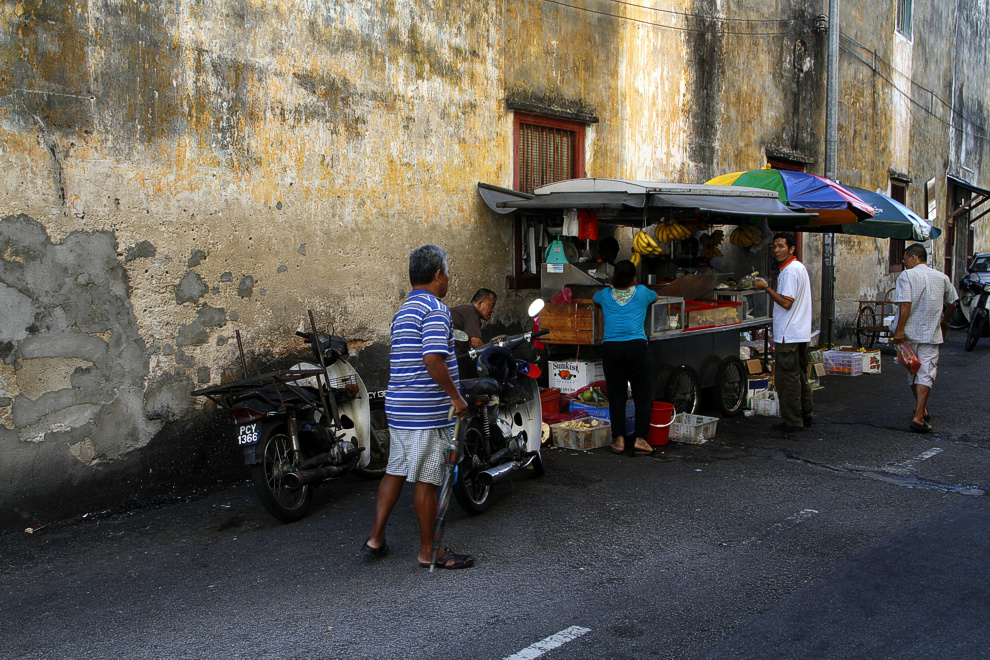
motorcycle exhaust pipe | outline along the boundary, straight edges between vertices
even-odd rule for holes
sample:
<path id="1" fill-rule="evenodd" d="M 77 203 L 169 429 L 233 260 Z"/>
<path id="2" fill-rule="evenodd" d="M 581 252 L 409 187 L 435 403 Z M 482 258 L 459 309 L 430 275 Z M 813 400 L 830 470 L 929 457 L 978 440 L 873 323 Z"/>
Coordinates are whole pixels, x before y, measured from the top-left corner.
<path id="1" fill-rule="evenodd" d="M 524 463 L 513 461 L 490 468 L 479 473 L 477 478 L 479 483 L 483 486 L 490 486 L 503 479 L 523 467 Z"/>
<path id="2" fill-rule="evenodd" d="M 328 465 L 317 468 L 304 470 L 288 473 L 284 476 L 284 483 L 290 488 L 299 488 L 306 485 L 314 483 L 318 483 L 326 479 L 340 476 L 349 470 L 349 466 Z"/>

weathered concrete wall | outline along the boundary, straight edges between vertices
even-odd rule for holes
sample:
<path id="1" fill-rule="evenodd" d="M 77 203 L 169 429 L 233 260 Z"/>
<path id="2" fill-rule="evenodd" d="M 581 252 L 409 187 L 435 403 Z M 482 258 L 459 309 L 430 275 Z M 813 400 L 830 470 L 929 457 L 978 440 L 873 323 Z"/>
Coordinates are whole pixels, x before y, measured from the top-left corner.
<path id="1" fill-rule="evenodd" d="M 502 292 L 511 265 L 511 222 L 485 208 L 476 191 L 477 181 L 512 185 L 512 116 L 505 99 L 597 115 L 586 137 L 588 175 L 698 182 L 723 172 L 760 167 L 768 146 L 809 155 L 820 172 L 824 121 L 824 35 L 814 29 L 813 17 L 826 11 L 822 0 L 778 0 L 757 8 L 712 0 L 646 0 L 641 7 L 601 1 L 578 10 L 536 0 L 515 2 L 307 0 L 290 4 L 268 0 L 72 1 L 12 0 L 0 5 L 0 360 L 0 501 L 0 525 L 78 511 L 161 490 L 161 485 L 239 473 L 222 421 L 187 395 L 196 384 L 216 383 L 237 363 L 234 330 L 240 330 L 255 366 L 284 360 L 300 347 L 293 336 L 309 309 L 351 341 L 357 365 L 372 388 L 386 384 L 388 323 L 406 290 L 407 250 L 429 241 L 449 251 L 454 273 L 449 302 L 460 303 L 481 285 L 503 293 L 494 322 L 500 327 L 516 325 L 532 292 Z M 889 167 L 904 168 L 914 179 L 909 200 L 918 208 L 922 181 L 937 174 L 942 197 L 949 136 L 909 104 L 895 107 L 890 84 L 843 53 L 839 178 L 869 188 L 886 185 Z M 893 1 L 844 6 L 844 31 L 937 92 L 953 99 L 951 84 L 967 70 L 942 48 L 955 24 L 950 11 L 916 8 L 921 39 L 893 46 Z M 848 314 L 852 300 L 887 288 L 885 241 L 840 239 L 840 314 Z M 958 96 L 981 124 L 986 93 L 967 86 Z M 804 256 L 817 280 L 818 244 L 809 239 Z M 892 130 L 910 129 L 909 150 Z"/>

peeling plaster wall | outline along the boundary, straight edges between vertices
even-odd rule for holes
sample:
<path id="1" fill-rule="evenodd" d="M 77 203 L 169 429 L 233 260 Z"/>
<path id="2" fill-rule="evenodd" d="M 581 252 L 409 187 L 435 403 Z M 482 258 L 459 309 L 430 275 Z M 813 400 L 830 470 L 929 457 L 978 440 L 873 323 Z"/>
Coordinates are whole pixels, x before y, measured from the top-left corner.
<path id="1" fill-rule="evenodd" d="M 448 302 L 458 304 L 483 285 L 501 293 L 495 327 L 517 325 L 532 292 L 502 290 L 511 266 L 511 221 L 488 211 L 476 191 L 477 182 L 512 185 L 512 98 L 559 111 L 599 116 L 586 133 L 587 175 L 697 182 L 723 172 L 760 167 L 769 146 L 808 155 L 821 172 L 824 119 L 825 37 L 809 19 L 826 11 L 822 0 L 776 0 L 756 6 L 715 0 L 645 0 L 637 5 L 587 2 L 586 11 L 534 0 L 516 2 L 304 0 L 168 0 L 158 3 L 15 0 L 0 5 L 0 297 L 0 442 L 6 459 L 0 467 L 0 497 L 8 503 L 0 523 L 75 512 L 177 483 L 239 473 L 223 420 L 187 394 L 196 386 L 237 374 L 235 331 L 241 331 L 253 367 L 284 361 L 301 349 L 292 333 L 303 326 L 307 309 L 350 340 L 356 365 L 372 388 L 386 384 L 388 323 L 407 290 L 407 253 L 429 241 L 448 249 L 454 274 Z M 908 200 L 918 209 L 923 180 L 938 175 L 942 201 L 949 134 L 910 103 L 894 118 L 892 91 L 879 75 L 843 53 L 839 179 L 868 189 L 886 185 L 889 167 L 904 167 L 915 179 Z M 943 48 L 959 22 L 941 8 L 916 6 L 916 39 L 906 47 L 913 78 L 968 109 L 982 125 L 986 92 L 968 82 L 965 63 L 986 55 Z M 885 241 L 842 236 L 837 271 L 840 315 L 889 286 Z M 893 62 L 893 0 L 843 7 L 843 31 Z M 812 237 L 804 248 L 818 295 L 820 244 Z M 759 255 L 731 250 L 723 266 L 760 263 Z M 910 127 L 908 150 L 891 128 Z M 727 19 L 773 19 L 768 23 L 723 22 Z M 980 152 L 976 183 L 986 183 Z"/>

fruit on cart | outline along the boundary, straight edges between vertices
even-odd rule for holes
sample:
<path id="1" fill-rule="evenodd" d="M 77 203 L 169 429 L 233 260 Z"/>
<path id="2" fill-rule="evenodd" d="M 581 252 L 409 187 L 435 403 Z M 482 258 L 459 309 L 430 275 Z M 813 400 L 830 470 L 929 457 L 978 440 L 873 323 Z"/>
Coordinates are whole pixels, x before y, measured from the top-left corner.
<path id="1" fill-rule="evenodd" d="M 721 230 L 717 230 L 710 233 L 703 233 L 699 238 L 702 248 L 701 255 L 706 258 L 710 259 L 724 256 L 719 248 L 724 238 L 724 232 Z"/>
<path id="2" fill-rule="evenodd" d="M 592 417 L 583 418 L 561 422 L 555 426 L 573 429 L 584 429 L 595 428 L 601 426 L 601 421 Z"/>
<path id="3" fill-rule="evenodd" d="M 745 226 L 741 226 L 735 229 L 730 236 L 730 244 L 740 247 L 750 247 L 759 244 L 763 238 L 762 231 L 757 227 L 750 224 Z"/>

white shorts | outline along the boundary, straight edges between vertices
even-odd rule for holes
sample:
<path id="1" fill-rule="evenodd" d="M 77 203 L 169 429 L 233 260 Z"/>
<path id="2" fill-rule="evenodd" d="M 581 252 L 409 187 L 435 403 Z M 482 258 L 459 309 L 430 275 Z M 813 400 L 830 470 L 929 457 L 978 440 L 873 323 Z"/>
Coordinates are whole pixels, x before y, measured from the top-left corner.
<path id="1" fill-rule="evenodd" d="M 390 453 L 386 473 L 396 476 L 404 476 L 408 482 L 427 482 L 438 486 L 442 485 L 444 474 L 444 454 L 450 442 L 450 428 L 413 430 L 409 429 L 397 429 L 390 426 Z"/>
<path id="2" fill-rule="evenodd" d="M 908 377 L 909 385 L 922 385 L 931 388 L 936 378 L 940 344 L 928 344 L 905 341 L 915 352 L 921 364 L 920 368 L 916 374 L 912 374 L 908 371 Z"/>

